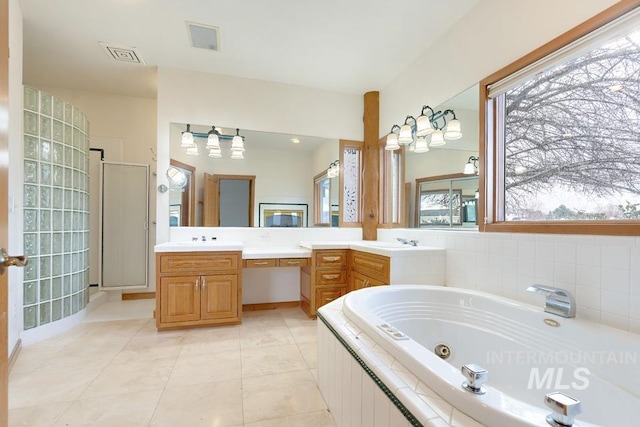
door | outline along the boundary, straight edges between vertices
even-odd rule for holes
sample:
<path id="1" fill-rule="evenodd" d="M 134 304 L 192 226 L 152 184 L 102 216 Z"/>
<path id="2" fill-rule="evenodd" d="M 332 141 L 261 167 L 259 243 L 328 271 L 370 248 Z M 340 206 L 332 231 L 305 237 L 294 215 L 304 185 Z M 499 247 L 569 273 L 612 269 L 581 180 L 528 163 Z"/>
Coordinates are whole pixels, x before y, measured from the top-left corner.
<path id="1" fill-rule="evenodd" d="M 216 319 L 233 319 L 238 317 L 238 280 L 237 275 L 210 275 L 202 277 L 201 312 L 201 317 L 203 320 Z"/>
<path id="2" fill-rule="evenodd" d="M 142 165 L 108 162 L 103 162 L 101 177 L 101 234 L 102 238 L 101 253 L 101 288 L 117 289 L 148 286 L 148 235 L 149 165 Z"/>
<path id="3" fill-rule="evenodd" d="M 253 212 L 254 210 L 255 176 L 233 175 L 212 175 L 204 173 L 204 197 L 203 201 L 204 207 L 204 214 L 203 226 L 251 227 L 254 226 Z"/>
<path id="4" fill-rule="evenodd" d="M 8 274 L 0 274 L 0 425 L 8 425 L 8 293 Z M 0 115 L 0 247 L 6 247 L 8 240 L 8 202 L 7 198 L 8 188 L 8 115 L 4 113 Z M 8 0 L 0 0 L 0 111 L 7 112 L 8 108 L 8 27 Z"/>
<path id="5" fill-rule="evenodd" d="M 160 279 L 160 294 L 162 294 L 160 312 L 160 319 L 162 323 L 196 321 L 200 320 L 200 276 L 179 276 L 177 277 L 165 277 Z"/>

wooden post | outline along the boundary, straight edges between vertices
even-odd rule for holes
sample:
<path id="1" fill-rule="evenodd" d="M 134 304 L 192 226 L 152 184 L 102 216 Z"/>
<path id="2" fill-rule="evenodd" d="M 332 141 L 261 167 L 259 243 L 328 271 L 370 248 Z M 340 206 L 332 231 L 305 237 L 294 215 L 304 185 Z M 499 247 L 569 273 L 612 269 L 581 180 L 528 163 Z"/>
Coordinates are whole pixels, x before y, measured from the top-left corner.
<path id="1" fill-rule="evenodd" d="M 363 179 L 362 196 L 363 216 L 362 220 L 363 240 L 377 240 L 379 196 L 379 93 L 378 91 L 364 93 L 364 138 L 363 161 Z"/>

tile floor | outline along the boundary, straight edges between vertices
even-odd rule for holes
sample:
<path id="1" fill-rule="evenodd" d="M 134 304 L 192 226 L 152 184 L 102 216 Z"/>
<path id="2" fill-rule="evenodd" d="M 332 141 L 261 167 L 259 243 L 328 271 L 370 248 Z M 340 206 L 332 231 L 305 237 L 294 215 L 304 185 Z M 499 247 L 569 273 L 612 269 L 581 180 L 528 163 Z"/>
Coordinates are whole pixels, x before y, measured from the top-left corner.
<path id="1" fill-rule="evenodd" d="M 244 323 L 238 326 L 183 330 L 157 333 L 152 315 L 154 300 L 109 302 L 88 314 L 85 322 L 54 338 L 23 348 L 9 378 L 10 426 L 173 426 L 321 427 L 336 426 L 316 385 L 316 325 L 298 308 L 244 313 Z"/>

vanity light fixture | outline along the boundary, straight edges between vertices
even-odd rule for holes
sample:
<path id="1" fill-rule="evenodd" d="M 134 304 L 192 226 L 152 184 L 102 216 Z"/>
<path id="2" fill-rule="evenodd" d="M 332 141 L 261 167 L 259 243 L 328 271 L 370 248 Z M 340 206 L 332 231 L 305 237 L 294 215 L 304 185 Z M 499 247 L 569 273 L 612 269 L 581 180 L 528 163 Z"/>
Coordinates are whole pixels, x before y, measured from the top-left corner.
<path id="1" fill-rule="evenodd" d="M 475 156 L 470 156 L 467 163 L 465 165 L 463 172 L 463 174 L 468 175 L 472 175 L 477 174 L 477 164 L 479 160 L 479 158 Z"/>
<path id="2" fill-rule="evenodd" d="M 333 178 L 339 176 L 339 160 L 336 160 L 330 164 L 328 169 L 327 170 L 327 177 L 329 178 Z"/>
<path id="3" fill-rule="evenodd" d="M 391 129 L 390 133 L 387 135 L 385 149 L 390 151 L 399 149 L 401 145 L 408 145 L 415 144 L 414 152 L 419 153 L 423 153 L 429 151 L 427 146 L 425 151 L 426 138 L 430 135 L 430 141 L 428 146 L 433 147 L 443 146 L 447 142 L 444 140 L 456 140 L 462 138 L 461 124 L 452 109 L 447 109 L 443 111 L 435 111 L 430 106 L 424 105 L 417 119 L 412 116 L 407 116 L 403 125 L 401 126 L 394 124 Z M 423 138 L 424 142 L 418 139 Z M 451 116 L 450 120 L 447 116 Z"/>
<path id="4" fill-rule="evenodd" d="M 182 134 L 181 147 L 186 149 L 185 154 L 191 156 L 198 156 L 199 154 L 197 143 L 195 138 L 206 138 L 207 142 L 204 148 L 208 151 L 208 156 L 212 158 L 222 158 L 221 142 L 231 142 L 231 159 L 243 159 L 244 145 L 244 137 L 239 134 L 239 129 L 236 129 L 236 135 L 224 135 L 220 133 L 219 129 L 213 125 L 208 133 L 202 133 L 192 132 L 190 128 L 190 124 L 187 124 L 187 129 Z"/>

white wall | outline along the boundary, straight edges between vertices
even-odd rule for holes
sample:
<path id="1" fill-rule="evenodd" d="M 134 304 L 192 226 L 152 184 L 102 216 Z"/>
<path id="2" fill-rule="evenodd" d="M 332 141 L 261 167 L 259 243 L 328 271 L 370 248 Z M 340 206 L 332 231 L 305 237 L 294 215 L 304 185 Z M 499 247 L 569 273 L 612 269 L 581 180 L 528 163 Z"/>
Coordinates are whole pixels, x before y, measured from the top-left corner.
<path id="1" fill-rule="evenodd" d="M 22 15 L 18 0 L 9 0 L 9 46 L 10 50 L 9 67 L 9 130 L 8 128 L 10 166 L 9 171 L 9 188 L 8 243 L 7 252 L 12 255 L 18 255 L 23 253 L 23 151 L 22 137 L 23 99 L 22 74 L 23 50 L 22 45 Z M 23 269 L 17 268 L 10 268 L 8 272 L 9 295 L 8 320 L 8 346 L 10 354 L 18 341 L 23 327 Z"/>
<path id="2" fill-rule="evenodd" d="M 170 148 L 170 123 L 213 123 L 222 127 L 233 127 L 270 132 L 317 136 L 334 139 L 350 139 L 361 140 L 363 132 L 362 118 L 363 112 L 363 97 L 359 95 L 334 92 L 298 86 L 173 69 L 160 67 L 158 71 L 158 105 L 157 124 L 158 170 L 163 171 L 169 166 Z M 157 243 L 166 242 L 169 238 L 168 213 L 169 195 L 157 193 Z M 167 184 L 167 178 L 161 173 L 158 177 L 158 184 Z M 311 191 L 311 173 L 308 185 Z"/>
<path id="3" fill-rule="evenodd" d="M 411 66 L 391 83 L 380 91 L 380 135 L 388 133 L 391 126 L 410 114 L 415 114 L 424 104 L 437 105 L 470 87 L 486 77 L 615 3 L 615 0 L 482 0 L 438 40 L 433 43 Z"/>

